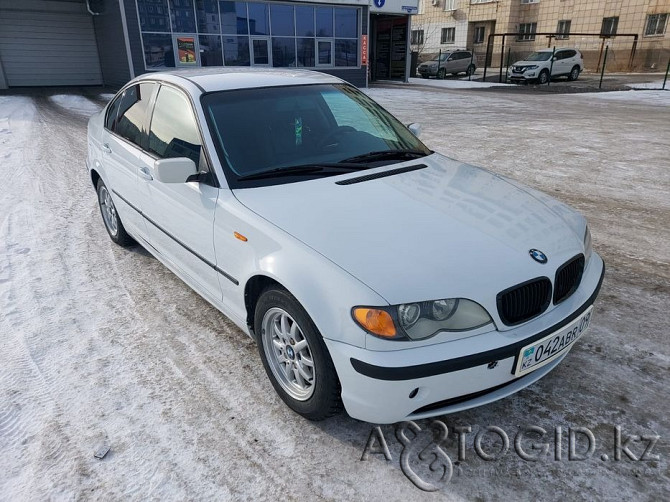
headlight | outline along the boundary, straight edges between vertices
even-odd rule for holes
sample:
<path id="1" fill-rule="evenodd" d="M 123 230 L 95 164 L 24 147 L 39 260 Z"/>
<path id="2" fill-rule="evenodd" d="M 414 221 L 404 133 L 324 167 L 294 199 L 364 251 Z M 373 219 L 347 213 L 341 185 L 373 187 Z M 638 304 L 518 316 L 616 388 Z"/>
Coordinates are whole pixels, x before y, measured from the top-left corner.
<path id="1" fill-rule="evenodd" d="M 371 334 L 388 339 L 409 340 L 420 340 L 428 338 L 444 331 L 459 332 L 478 328 L 492 322 L 491 318 L 483 307 L 473 301 L 465 299 L 453 298 L 383 307 L 355 307 L 352 311 L 353 317 L 360 326 Z"/>
<path id="2" fill-rule="evenodd" d="M 585 229 L 584 240 L 584 251 L 585 263 L 588 263 L 592 253 L 592 240 L 588 224 Z"/>
<path id="3" fill-rule="evenodd" d="M 526 66 L 526 70 L 533 70 L 538 68 L 538 66 L 536 65 L 532 65 L 527 67 Z"/>

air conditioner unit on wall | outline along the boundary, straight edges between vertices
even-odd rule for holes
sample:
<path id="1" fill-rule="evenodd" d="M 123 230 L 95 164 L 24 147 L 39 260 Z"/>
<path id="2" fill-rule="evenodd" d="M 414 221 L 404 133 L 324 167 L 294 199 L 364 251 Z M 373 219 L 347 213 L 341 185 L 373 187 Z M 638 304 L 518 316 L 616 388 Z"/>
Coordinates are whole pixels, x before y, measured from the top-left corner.
<path id="1" fill-rule="evenodd" d="M 435 6 L 439 6 L 439 0 L 431 0 L 432 5 Z"/>

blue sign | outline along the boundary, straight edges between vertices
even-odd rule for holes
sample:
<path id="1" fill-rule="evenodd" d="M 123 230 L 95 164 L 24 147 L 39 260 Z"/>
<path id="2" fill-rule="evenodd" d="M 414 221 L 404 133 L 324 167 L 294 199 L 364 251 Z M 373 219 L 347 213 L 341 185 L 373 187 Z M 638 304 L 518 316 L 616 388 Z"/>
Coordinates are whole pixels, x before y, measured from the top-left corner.
<path id="1" fill-rule="evenodd" d="M 385 5 L 385 0 L 374 0 L 374 3 L 376 7 L 381 8 Z"/>

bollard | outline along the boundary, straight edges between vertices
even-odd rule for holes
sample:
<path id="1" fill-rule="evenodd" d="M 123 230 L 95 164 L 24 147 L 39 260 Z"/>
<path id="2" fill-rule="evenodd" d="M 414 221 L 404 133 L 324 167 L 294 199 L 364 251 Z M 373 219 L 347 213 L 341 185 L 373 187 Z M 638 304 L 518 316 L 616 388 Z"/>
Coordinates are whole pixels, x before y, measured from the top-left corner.
<path id="1" fill-rule="evenodd" d="M 549 86 L 551 81 L 551 77 L 553 72 L 553 67 L 554 59 L 556 51 L 556 47 L 554 46 L 553 48 L 551 61 L 549 75 L 547 83 L 547 86 Z"/>
<path id="2" fill-rule="evenodd" d="M 668 63 L 663 84 L 662 90 L 665 90 L 667 81 L 668 79 L 668 75 L 670 71 L 670 61 L 669 59 Z"/>
<path id="3" fill-rule="evenodd" d="M 508 50 L 507 59 L 507 63 L 505 73 L 505 83 L 507 83 L 507 78 L 508 78 L 510 62 L 511 52 L 511 47 L 509 47 Z"/>
<path id="4" fill-rule="evenodd" d="M 609 43 L 605 48 L 605 50 L 602 67 L 599 85 L 599 89 L 603 88 L 602 87 L 602 83 L 606 65 L 608 52 L 609 47 Z"/>
<path id="5" fill-rule="evenodd" d="M 472 49 L 471 53 L 471 57 L 470 64 L 469 68 L 472 67 L 473 62 L 474 58 L 474 49 Z M 471 81 L 472 77 L 472 73 L 471 72 L 468 76 L 468 80 Z"/>
<path id="6" fill-rule="evenodd" d="M 439 75 L 441 58 L 441 48 L 438 53 L 438 62 L 437 66 L 436 79 L 439 79 Z"/>

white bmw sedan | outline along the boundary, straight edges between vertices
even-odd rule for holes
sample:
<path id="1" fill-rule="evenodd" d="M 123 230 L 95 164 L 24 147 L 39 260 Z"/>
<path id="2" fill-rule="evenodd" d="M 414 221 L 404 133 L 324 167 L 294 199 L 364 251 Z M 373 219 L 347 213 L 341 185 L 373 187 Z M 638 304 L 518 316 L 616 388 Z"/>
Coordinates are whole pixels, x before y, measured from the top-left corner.
<path id="1" fill-rule="evenodd" d="M 336 78 L 315 72 L 293 70 L 201 69 L 184 72 L 147 74 L 128 83 L 88 125 L 88 170 L 97 194 L 104 224 L 112 240 L 123 246 L 139 243 L 256 341 L 269 380 L 287 405 L 308 419 L 321 420 L 345 408 L 350 416 L 367 422 L 388 423 L 449 413 L 495 401 L 535 382 L 557 366 L 588 327 L 604 272 L 603 260 L 592 250 L 588 224 L 580 214 L 558 201 L 511 180 L 434 153 L 417 139 L 418 126 L 406 127 L 362 92 Z"/>

